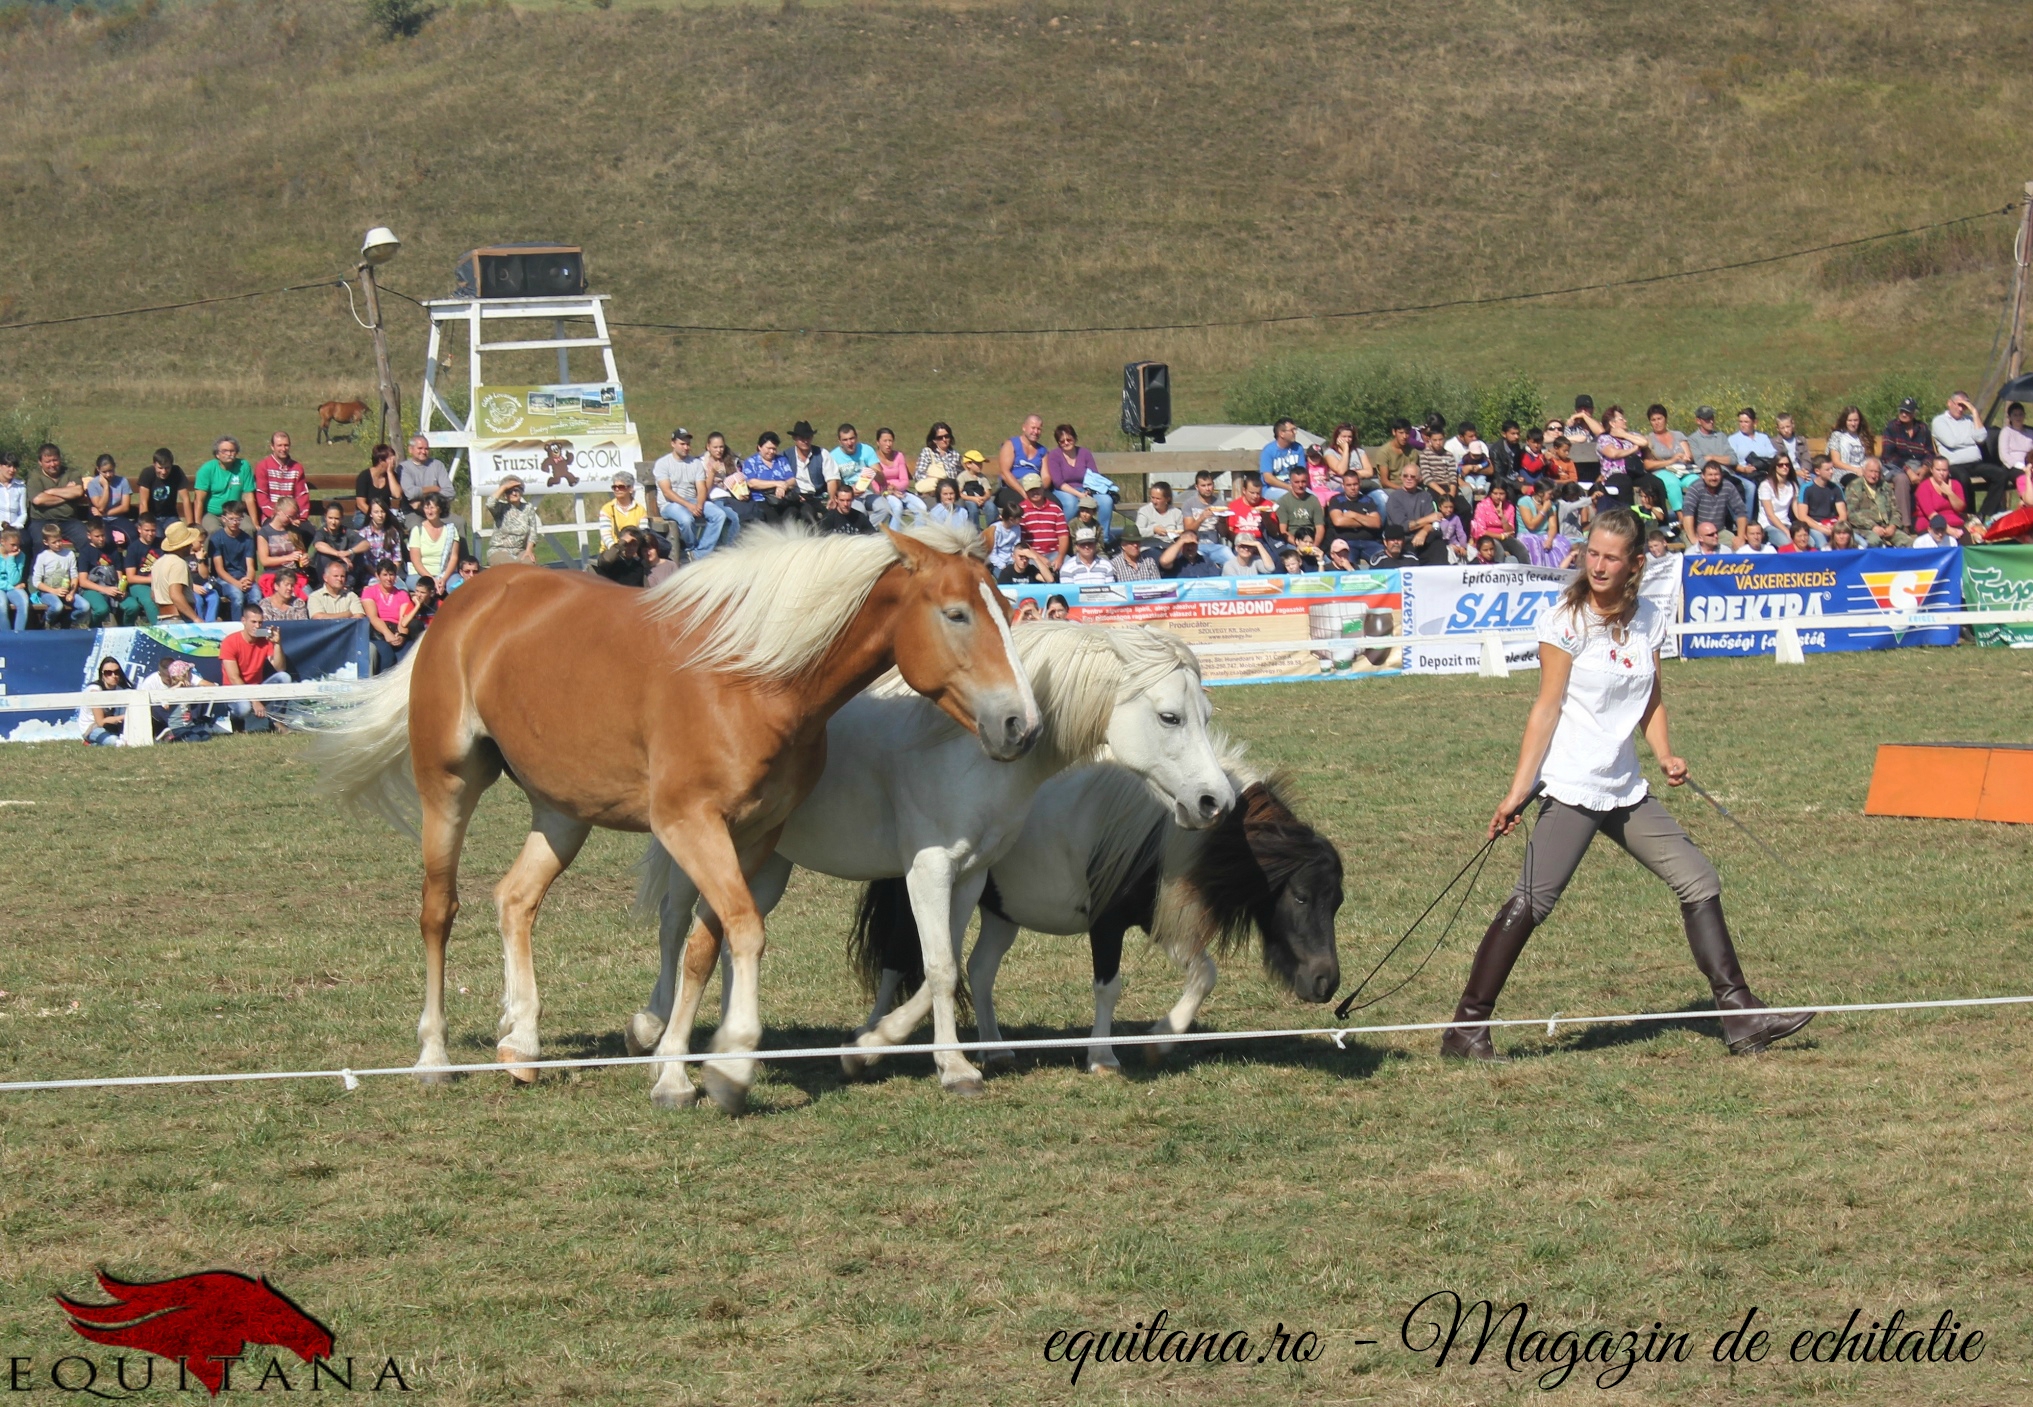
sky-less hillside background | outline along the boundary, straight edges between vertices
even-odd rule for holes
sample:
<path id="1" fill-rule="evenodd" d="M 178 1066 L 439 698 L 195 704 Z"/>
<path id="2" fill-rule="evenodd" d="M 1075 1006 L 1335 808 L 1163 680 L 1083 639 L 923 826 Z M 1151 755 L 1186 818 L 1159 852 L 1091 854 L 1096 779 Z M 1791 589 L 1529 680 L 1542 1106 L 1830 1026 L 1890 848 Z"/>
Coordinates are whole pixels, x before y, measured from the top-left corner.
<path id="1" fill-rule="evenodd" d="M 158 8 L 62 14 L 43 4 L 0 9 L 0 323 L 229 292 L 350 271 L 361 230 L 385 221 L 406 243 L 386 282 L 420 297 L 447 291 L 455 255 L 478 242 L 537 239 L 578 242 L 617 319 L 810 327 L 1015 327 L 1221 319 L 1431 301 L 1671 271 L 2003 207 L 2033 174 L 2033 31 L 2022 0 L 1504 4 L 1475 0 L 1079 4 L 459 5 L 402 42 L 377 36 L 353 0 L 168 0 Z M 2009 223 L 1999 218 L 1942 235 L 1639 290 L 1436 315 L 1143 335 L 915 339 L 625 333 L 621 368 L 649 440 L 674 416 L 741 435 L 803 415 L 894 421 L 913 442 L 936 413 L 981 442 L 1030 406 L 1107 432 L 1124 359 L 1172 361 L 1184 419 L 1213 417 L 1237 375 L 1264 356 L 1377 348 L 1479 377 L 1522 368 L 1556 398 L 1582 390 L 1639 402 L 1738 379 L 1823 405 L 1890 369 L 1973 382 L 1987 360 L 2006 277 Z M 324 292 L 0 336 L 0 397 L 52 398 L 73 455 L 171 442 L 187 462 L 219 426 L 308 428 L 308 406 L 329 396 L 372 396 L 372 352 L 338 294 Z M 422 319 L 391 299 L 395 359 L 412 404 L 422 361 Z"/>

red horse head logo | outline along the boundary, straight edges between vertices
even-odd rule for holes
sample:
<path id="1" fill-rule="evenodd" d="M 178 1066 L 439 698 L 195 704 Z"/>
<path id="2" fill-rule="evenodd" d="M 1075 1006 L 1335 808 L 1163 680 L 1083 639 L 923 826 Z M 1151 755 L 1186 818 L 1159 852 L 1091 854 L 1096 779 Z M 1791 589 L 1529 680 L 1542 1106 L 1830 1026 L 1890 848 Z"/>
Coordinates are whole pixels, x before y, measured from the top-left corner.
<path id="1" fill-rule="evenodd" d="M 188 1373 L 218 1395 L 226 1368 L 219 1360 L 239 1356 L 249 1343 L 287 1348 L 306 1363 L 331 1356 L 335 1341 L 331 1331 L 265 1280 L 230 1271 L 212 1271 L 155 1282 L 133 1283 L 120 1281 L 98 1271 L 98 1284 L 115 1302 L 105 1305 L 83 1304 L 57 1294 L 56 1299 L 70 1317 L 71 1327 L 86 1339 L 109 1346 L 133 1349 L 186 1363 Z"/>

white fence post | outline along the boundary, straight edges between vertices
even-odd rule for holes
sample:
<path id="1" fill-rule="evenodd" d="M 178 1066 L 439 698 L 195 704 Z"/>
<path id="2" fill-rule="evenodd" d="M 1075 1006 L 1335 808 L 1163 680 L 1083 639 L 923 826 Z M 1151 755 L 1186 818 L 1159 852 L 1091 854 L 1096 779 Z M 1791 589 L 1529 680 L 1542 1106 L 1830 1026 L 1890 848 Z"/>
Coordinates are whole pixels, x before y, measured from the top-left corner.
<path id="1" fill-rule="evenodd" d="M 1777 626 L 1775 645 L 1775 662 L 1782 665 L 1804 665 L 1804 655 L 1797 626 L 1789 623 L 1782 623 Z"/>
<path id="2" fill-rule="evenodd" d="M 1481 639 L 1481 655 L 1478 673 L 1480 677 L 1508 678 L 1510 674 L 1505 653 L 1503 638 L 1494 632 L 1484 633 Z"/>

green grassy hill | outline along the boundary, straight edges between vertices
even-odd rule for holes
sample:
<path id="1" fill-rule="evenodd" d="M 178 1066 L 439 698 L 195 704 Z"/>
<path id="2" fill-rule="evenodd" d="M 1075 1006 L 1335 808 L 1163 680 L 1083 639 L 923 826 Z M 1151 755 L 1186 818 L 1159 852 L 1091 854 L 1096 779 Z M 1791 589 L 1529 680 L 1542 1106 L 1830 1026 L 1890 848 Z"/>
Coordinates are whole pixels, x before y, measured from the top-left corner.
<path id="1" fill-rule="evenodd" d="M 200 296 L 347 272 L 362 229 L 386 221 L 406 242 L 387 282 L 419 296 L 448 291 L 453 258 L 481 241 L 558 238 L 585 244 L 590 274 L 623 320 L 806 327 L 1029 326 L 1220 319 L 1423 301 L 1694 267 L 2002 206 L 2033 172 L 2033 31 L 2020 0 L 1921 5 L 1829 0 L 1783 6 L 1702 0 L 1663 11 L 1618 0 L 1550 6 L 1173 0 L 1054 5 L 454 6 L 406 42 L 378 37 L 359 5 L 328 0 L 171 2 L 112 15 L 0 8 L 1 323 Z M 1386 346 L 1475 373 L 1522 366 L 1558 396 L 1580 387 L 1636 399 L 1739 373 L 1827 397 L 1892 365 L 1973 380 L 1987 358 L 2005 275 L 2006 221 L 1869 253 L 1486 312 L 1163 334 L 894 340 L 626 332 L 620 356 L 643 419 L 725 417 L 729 431 L 800 412 L 893 415 L 908 437 L 942 407 L 990 432 L 1031 401 L 1106 423 L 1119 362 L 1144 355 L 1173 361 L 1185 413 L 1209 415 L 1240 368 L 1277 351 Z M 371 350 L 338 293 L 323 292 L 0 336 L 0 377 L 15 394 L 54 397 L 72 426 L 169 411 L 304 404 L 372 389 Z M 399 375 L 414 384 L 422 358 L 421 319 L 401 303 L 391 310 Z"/>

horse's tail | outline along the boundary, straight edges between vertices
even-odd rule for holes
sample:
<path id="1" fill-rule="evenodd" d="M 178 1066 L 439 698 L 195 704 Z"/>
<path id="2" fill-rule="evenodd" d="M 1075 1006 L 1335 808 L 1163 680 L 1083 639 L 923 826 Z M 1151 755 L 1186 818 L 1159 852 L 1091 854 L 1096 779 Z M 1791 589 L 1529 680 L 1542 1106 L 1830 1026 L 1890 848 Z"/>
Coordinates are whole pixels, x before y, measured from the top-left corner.
<path id="1" fill-rule="evenodd" d="M 661 922 L 663 904 L 670 891 L 672 878 L 682 871 L 658 839 L 651 835 L 643 856 L 636 866 L 638 881 L 637 892 L 630 915 L 640 921 Z"/>
<path id="2" fill-rule="evenodd" d="M 925 980 L 918 925 L 910 904 L 907 881 L 901 877 L 874 881 L 865 887 L 848 941 L 849 964 L 856 972 L 866 995 L 875 995 L 885 969 L 904 974 L 899 997 L 914 991 Z"/>
<path id="3" fill-rule="evenodd" d="M 419 836 L 421 806 L 410 762 L 410 681 L 415 652 L 394 667 L 313 714 L 314 756 L 326 786 L 351 811 L 376 813 L 413 837 Z"/>

